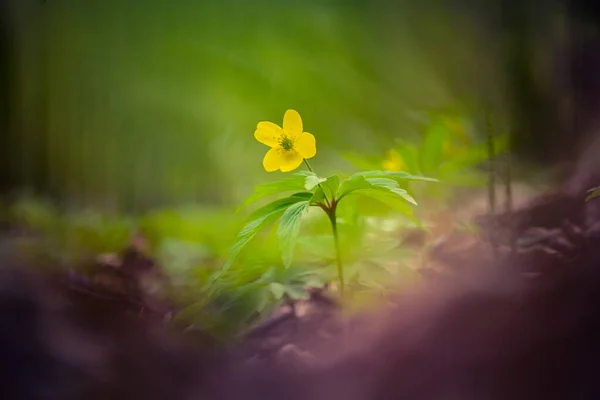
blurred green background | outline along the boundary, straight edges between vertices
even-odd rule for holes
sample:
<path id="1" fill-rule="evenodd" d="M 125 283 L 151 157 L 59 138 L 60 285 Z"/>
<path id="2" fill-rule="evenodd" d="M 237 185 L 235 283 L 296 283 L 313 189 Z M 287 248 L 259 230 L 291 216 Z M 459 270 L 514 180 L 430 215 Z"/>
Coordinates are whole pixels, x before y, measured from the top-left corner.
<path id="1" fill-rule="evenodd" d="M 313 163 L 319 174 L 353 168 L 340 157 L 347 151 L 384 152 L 397 138 L 416 139 L 429 111 L 450 110 L 466 117 L 481 116 L 484 102 L 501 102 L 505 87 L 499 36 L 467 12 L 446 7 L 416 6 L 415 2 L 361 1 L 285 1 L 281 0 L 239 1 L 90 0 L 14 0 L 7 3 L 11 28 L 10 147 L 20 155 L 9 160 L 21 186 L 32 186 L 71 205 L 140 211 L 159 205 L 196 201 L 233 205 L 247 195 L 255 183 L 279 177 L 262 171 L 261 160 L 267 148 L 253 140 L 253 132 L 257 122 L 266 119 L 280 124 L 286 108 L 296 108 L 303 116 L 306 129 L 317 136 L 318 154 Z"/>

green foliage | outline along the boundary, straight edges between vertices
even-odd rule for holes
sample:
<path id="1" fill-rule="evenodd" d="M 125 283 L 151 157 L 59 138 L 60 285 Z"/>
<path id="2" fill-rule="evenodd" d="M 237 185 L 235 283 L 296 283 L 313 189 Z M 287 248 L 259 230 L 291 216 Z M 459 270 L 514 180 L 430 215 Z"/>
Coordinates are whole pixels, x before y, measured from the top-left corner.
<path id="1" fill-rule="evenodd" d="M 325 181 L 326 179 L 318 177 L 313 173 L 309 171 L 301 171 L 293 174 L 291 177 L 278 181 L 257 185 L 251 195 L 247 197 L 237 209 L 238 212 L 255 203 L 271 195 L 293 192 L 297 192 L 305 190 L 310 191 L 314 189 L 318 184 Z"/>
<path id="2" fill-rule="evenodd" d="M 288 207 L 282 215 L 282 220 L 277 232 L 279 238 L 283 261 L 285 267 L 290 267 L 292 260 L 297 238 L 300 231 L 300 225 L 301 219 L 308 210 L 310 204 L 309 201 L 300 201 Z"/>
<path id="3" fill-rule="evenodd" d="M 484 136 L 474 134 L 473 128 L 467 121 L 456 116 L 434 116 L 422 127 L 422 133 L 420 142 L 405 141 L 389 150 L 387 158 L 383 158 L 379 156 L 363 156 L 355 154 L 346 154 L 346 159 L 356 166 L 374 169 L 384 167 L 396 171 L 399 182 L 402 186 L 401 178 L 404 173 L 414 177 L 411 181 L 417 181 L 412 174 L 423 175 L 439 180 L 443 184 L 439 185 L 426 186 L 418 191 L 420 196 L 427 198 L 434 197 L 439 204 L 451 193 L 451 189 L 463 187 L 482 187 L 485 183 L 486 175 L 478 167 L 488 159 L 487 143 L 476 143 L 473 136 Z M 494 138 L 494 145 L 496 154 L 504 154 L 508 148 L 508 135 L 499 135 Z M 376 172 L 366 172 L 371 177 L 379 177 Z"/>
<path id="4" fill-rule="evenodd" d="M 291 205 L 300 202 L 307 203 L 305 199 L 301 196 L 291 196 L 289 197 L 275 201 L 257 210 L 251 214 L 249 221 L 239 233 L 237 241 L 231 249 L 229 254 L 229 258 L 223 267 L 222 271 L 215 277 L 215 279 L 228 269 L 242 250 L 258 232 L 281 217 Z"/>
<path id="5" fill-rule="evenodd" d="M 294 250 L 299 237 L 302 221 L 311 206 L 319 206 L 331 220 L 338 220 L 336 212 L 341 201 L 350 196 L 367 197 L 378 201 L 401 213 L 405 217 L 418 224 L 419 222 L 414 216 L 412 207 L 418 204 L 408 191 L 401 186 L 413 182 L 435 182 L 435 179 L 402 172 L 389 172 L 376 170 L 356 173 L 343 180 L 336 174 L 324 179 L 309 171 L 297 172 L 291 177 L 278 182 L 273 182 L 263 185 L 259 185 L 243 204 L 244 207 L 270 195 L 292 191 L 305 190 L 271 202 L 259 208 L 251 213 L 244 228 L 239 232 L 237 242 L 230 248 L 229 257 L 220 270 L 216 272 L 211 282 L 213 293 L 220 287 L 218 281 L 226 275 L 243 249 L 262 230 L 281 218 L 277 233 L 282 264 L 285 269 L 290 269 L 293 264 Z M 283 290 L 276 281 L 275 292 L 279 295 Z M 289 296 L 298 295 L 298 290 L 293 290 Z M 360 247 L 360 243 L 355 243 L 354 247 Z M 358 214 L 354 214 L 355 220 L 358 219 Z"/>

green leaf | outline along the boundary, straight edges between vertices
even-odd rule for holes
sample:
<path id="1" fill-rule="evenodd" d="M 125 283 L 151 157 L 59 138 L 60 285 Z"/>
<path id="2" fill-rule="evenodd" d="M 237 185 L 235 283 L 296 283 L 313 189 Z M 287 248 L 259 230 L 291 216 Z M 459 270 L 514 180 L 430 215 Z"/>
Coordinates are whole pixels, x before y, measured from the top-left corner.
<path id="1" fill-rule="evenodd" d="M 346 181 L 341 185 L 338 198 L 340 198 L 356 191 L 373 190 L 380 190 L 384 192 L 388 192 L 397 196 L 412 204 L 417 205 L 417 202 L 408 193 L 405 189 L 399 188 L 398 182 L 392 179 L 378 177 L 365 179 L 364 177 L 359 175 Z"/>
<path id="2" fill-rule="evenodd" d="M 383 178 L 370 178 L 366 180 L 372 185 L 374 189 L 378 189 L 387 190 L 414 205 L 417 205 L 416 201 L 408 193 L 405 189 L 400 188 L 397 182 L 391 179 Z"/>
<path id="3" fill-rule="evenodd" d="M 313 174 L 314 175 L 310 175 L 306 176 L 305 181 L 305 189 L 310 191 L 315 188 L 315 187 L 321 183 L 326 181 L 328 179 L 319 177 Z"/>
<path id="4" fill-rule="evenodd" d="M 287 269 L 291 264 L 296 243 L 300 228 L 301 217 L 306 213 L 310 205 L 309 201 L 301 201 L 289 207 L 284 213 L 279 227 L 277 232 L 280 242 L 280 246 L 282 254 L 283 263 Z"/>
<path id="5" fill-rule="evenodd" d="M 412 208 L 407 204 L 407 200 L 403 197 L 397 194 L 390 191 L 385 191 L 374 188 L 372 189 L 364 189 L 357 193 L 358 195 L 369 197 L 379 201 L 385 204 L 391 208 L 409 218 L 414 222 L 420 224 L 414 217 L 414 213 Z"/>
<path id="6" fill-rule="evenodd" d="M 323 287 L 325 282 L 324 281 L 321 277 L 315 274 L 310 274 L 305 276 L 302 280 L 305 286 L 311 287 L 314 288 L 319 288 Z"/>
<path id="7" fill-rule="evenodd" d="M 342 183 L 338 191 L 338 200 L 345 196 L 355 191 L 365 189 L 369 189 L 372 185 L 366 180 L 364 176 L 355 174 L 348 179 L 343 182 Z"/>
<path id="8" fill-rule="evenodd" d="M 322 188 L 318 188 L 313 195 L 310 200 L 311 205 L 315 205 L 319 203 L 324 204 L 325 202 L 325 196 L 324 192 Z"/>
<path id="9" fill-rule="evenodd" d="M 321 260 L 335 260 L 335 251 L 331 234 L 325 234 L 323 235 L 316 235 L 306 236 L 304 235 L 297 240 L 303 255 L 317 257 Z"/>
<path id="10" fill-rule="evenodd" d="M 263 289 L 259 291 L 258 292 L 257 296 L 258 296 L 255 309 L 259 314 L 263 312 L 267 307 L 269 303 L 270 298 L 268 290 Z"/>
<path id="11" fill-rule="evenodd" d="M 402 198 L 408 202 L 414 205 L 418 205 L 416 201 L 405 189 L 399 188 L 388 189 L 392 193 L 393 193 Z"/>
<path id="12" fill-rule="evenodd" d="M 357 194 L 369 197 L 384 203 L 409 218 L 420 226 L 420 222 L 414 217 L 413 209 L 407 203 L 417 205 L 416 201 L 409 194 L 406 190 L 398 187 L 398 183 L 394 180 L 385 178 L 370 178 L 366 179 L 360 175 L 343 182 L 341 185 L 338 198 L 357 192 Z"/>
<path id="13" fill-rule="evenodd" d="M 356 173 L 352 175 L 349 179 L 361 176 L 367 178 L 385 178 L 392 179 L 398 182 L 411 181 L 434 182 L 438 182 L 438 180 L 433 178 L 423 176 L 415 175 L 405 172 L 392 172 L 376 170 L 371 171 L 365 171 Z"/>
<path id="14" fill-rule="evenodd" d="M 592 200 L 592 199 L 600 196 L 600 187 L 595 187 L 597 188 L 590 189 L 588 192 L 590 193 L 586 198 L 585 200 L 586 202 Z"/>
<path id="15" fill-rule="evenodd" d="M 395 180 L 387 178 L 367 178 L 366 180 L 372 185 L 387 188 L 398 188 L 399 186 L 397 182 Z"/>
<path id="16" fill-rule="evenodd" d="M 288 197 L 276 200 L 264 206 L 259 208 L 250 214 L 250 215 L 247 219 L 247 221 L 255 220 L 264 215 L 268 214 L 274 210 L 278 209 L 286 205 L 294 204 L 300 201 L 310 200 L 313 196 L 313 194 L 308 192 L 300 192 Z"/>
<path id="17" fill-rule="evenodd" d="M 276 300 L 281 300 L 285 292 L 285 286 L 280 283 L 274 282 L 269 284 L 269 288 Z"/>
<path id="18" fill-rule="evenodd" d="M 279 193 L 294 191 L 300 191 L 305 190 L 305 184 L 306 176 L 297 173 L 292 176 L 281 181 L 271 182 L 259 185 L 255 187 L 253 193 L 245 199 L 243 203 L 237 208 L 236 212 L 237 212 L 258 201 L 268 196 Z"/>
<path id="19" fill-rule="evenodd" d="M 333 175 L 326 179 L 324 183 L 321 185 L 327 196 L 330 200 L 335 199 L 337 195 L 338 190 L 340 186 L 340 177 L 337 175 Z"/>
<path id="20" fill-rule="evenodd" d="M 291 299 L 296 300 L 308 300 L 310 297 L 307 291 L 303 286 L 299 285 L 285 285 L 285 292 Z"/>
<path id="21" fill-rule="evenodd" d="M 308 204 L 308 201 L 302 197 L 294 196 L 277 200 L 255 211 L 251 216 L 250 220 L 239 233 L 237 242 L 231 248 L 229 252 L 229 258 L 223 266 L 210 281 L 211 285 L 226 272 L 231 266 L 243 248 L 255 237 L 258 232 L 276 220 L 285 213 L 288 208 L 294 204 L 300 202 Z"/>

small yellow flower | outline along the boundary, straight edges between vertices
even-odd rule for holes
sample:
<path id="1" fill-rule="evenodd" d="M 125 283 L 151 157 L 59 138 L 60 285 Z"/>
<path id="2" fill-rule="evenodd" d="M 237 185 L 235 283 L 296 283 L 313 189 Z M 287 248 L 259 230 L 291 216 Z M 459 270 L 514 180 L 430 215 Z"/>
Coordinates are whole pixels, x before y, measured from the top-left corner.
<path id="1" fill-rule="evenodd" d="M 386 152 L 386 159 L 382 162 L 382 166 L 386 171 L 391 172 L 396 172 L 400 171 L 405 168 L 405 165 L 402 157 L 396 149 L 391 149 Z"/>
<path id="2" fill-rule="evenodd" d="M 315 138 L 312 134 L 303 131 L 303 125 L 302 120 L 298 112 L 294 110 L 287 110 L 284 116 L 283 123 L 283 128 L 271 122 L 262 121 L 258 123 L 254 136 L 259 142 L 271 147 L 263 159 L 263 166 L 267 172 L 272 172 L 278 170 L 284 172 L 288 172 L 294 170 L 299 167 L 303 160 L 311 158 L 316 155 L 316 142 Z"/>

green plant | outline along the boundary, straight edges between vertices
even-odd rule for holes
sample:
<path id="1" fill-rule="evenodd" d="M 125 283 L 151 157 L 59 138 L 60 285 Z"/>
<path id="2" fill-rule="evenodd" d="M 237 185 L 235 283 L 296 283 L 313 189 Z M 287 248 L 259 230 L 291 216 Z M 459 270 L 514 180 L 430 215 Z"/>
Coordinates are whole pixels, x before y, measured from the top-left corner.
<path id="1" fill-rule="evenodd" d="M 420 143 L 405 141 L 387 150 L 385 156 L 377 155 L 366 156 L 359 154 L 346 154 L 345 158 L 354 165 L 360 168 L 381 168 L 387 171 L 404 171 L 418 175 L 423 175 L 438 179 L 443 185 L 427 186 L 422 194 L 435 198 L 436 203 L 442 201 L 451 193 L 450 189 L 458 187 L 484 187 L 486 180 L 486 175 L 475 167 L 488 160 L 488 146 L 486 142 L 478 143 L 474 141 L 473 128 L 468 119 L 457 116 L 434 115 L 423 127 L 423 132 Z M 508 147 L 508 135 L 499 135 L 494 138 L 494 148 L 497 155 L 505 153 Z"/>
<path id="2" fill-rule="evenodd" d="M 300 117 L 296 111 L 290 109 L 285 113 L 283 128 L 269 122 L 260 122 L 254 135 L 259 141 L 271 147 L 262 163 L 267 171 L 281 170 L 288 172 L 298 168 L 303 161 L 308 170 L 297 172 L 282 180 L 257 186 L 240 208 L 244 208 L 272 195 L 289 193 L 289 196 L 275 200 L 257 209 L 250 214 L 243 229 L 239 232 L 237 241 L 230 250 L 228 260 L 210 281 L 212 287 L 231 267 L 242 250 L 259 232 L 280 219 L 277 234 L 282 261 L 286 269 L 291 267 L 300 231 L 301 221 L 311 207 L 318 207 L 324 212 L 330 223 L 333 239 L 337 276 L 340 286 L 340 293 L 343 297 L 345 284 L 344 267 L 338 224 L 338 208 L 341 201 L 351 196 L 360 196 L 372 198 L 390 206 L 406 217 L 418 223 L 413 213 L 413 208 L 417 203 L 407 189 L 408 183 L 413 181 L 434 182 L 435 179 L 415 175 L 405 172 L 395 172 L 376 170 L 355 173 L 344 179 L 337 175 L 333 175 L 326 178 L 316 174 L 306 159 L 316 155 L 316 146 L 314 136 L 304 131 Z"/>

